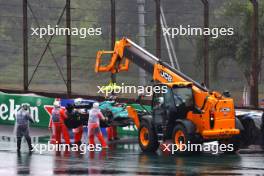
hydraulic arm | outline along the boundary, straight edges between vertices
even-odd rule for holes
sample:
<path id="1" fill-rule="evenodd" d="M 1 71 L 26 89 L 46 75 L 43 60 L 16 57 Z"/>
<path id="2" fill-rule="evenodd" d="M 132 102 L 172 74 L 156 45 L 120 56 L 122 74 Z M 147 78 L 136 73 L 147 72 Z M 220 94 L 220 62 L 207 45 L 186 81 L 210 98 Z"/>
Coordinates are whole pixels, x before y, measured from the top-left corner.
<path id="1" fill-rule="evenodd" d="M 95 72 L 108 72 L 117 73 L 123 71 L 128 71 L 130 62 L 132 62 L 143 69 L 150 74 L 153 75 L 153 80 L 158 81 L 162 83 L 187 82 L 191 82 L 193 85 L 194 95 L 199 94 L 199 96 L 196 100 L 197 106 L 202 106 L 205 102 L 203 101 L 209 93 L 207 89 L 186 75 L 172 67 L 168 64 L 162 61 L 144 49 L 139 46 L 129 39 L 124 38 L 116 42 L 115 46 L 114 51 L 98 51 L 96 59 Z M 102 66 L 101 63 L 102 56 L 106 54 L 111 54 L 111 59 L 108 65 Z M 219 93 L 213 92 L 217 96 L 221 96 Z M 204 107 L 205 109 L 205 104 Z"/>
<path id="2" fill-rule="evenodd" d="M 109 72 L 116 73 L 122 71 L 126 71 L 129 69 L 129 65 L 130 61 L 132 62 L 146 71 L 150 74 L 153 74 L 153 80 L 159 81 L 163 83 L 168 82 L 182 82 L 186 81 L 191 82 L 198 88 L 204 91 L 208 91 L 207 89 L 196 82 L 189 77 L 162 61 L 133 42 L 130 39 L 124 38 L 121 40 L 116 42 L 115 46 L 114 51 L 98 51 L 96 61 L 95 72 Z M 111 60 L 109 64 L 105 66 L 101 66 L 101 59 L 104 54 L 112 54 Z"/>

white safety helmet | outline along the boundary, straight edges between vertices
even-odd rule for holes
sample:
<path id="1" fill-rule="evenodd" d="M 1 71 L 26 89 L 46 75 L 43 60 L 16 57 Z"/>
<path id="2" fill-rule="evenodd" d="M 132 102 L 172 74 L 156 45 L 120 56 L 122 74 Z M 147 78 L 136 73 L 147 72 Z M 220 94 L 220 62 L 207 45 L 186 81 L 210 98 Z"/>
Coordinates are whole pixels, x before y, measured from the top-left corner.
<path id="1" fill-rule="evenodd" d="M 93 108 L 98 109 L 99 108 L 99 104 L 100 103 L 96 102 L 94 103 L 93 104 Z"/>
<path id="2" fill-rule="evenodd" d="M 158 101 L 161 105 L 164 104 L 164 97 L 158 97 Z"/>
<path id="3" fill-rule="evenodd" d="M 54 105 L 55 108 L 60 108 L 60 102 L 58 101 L 54 101 L 53 105 Z"/>
<path id="4" fill-rule="evenodd" d="M 82 98 L 78 98 L 74 100 L 74 104 L 77 105 L 81 105 L 83 100 Z"/>

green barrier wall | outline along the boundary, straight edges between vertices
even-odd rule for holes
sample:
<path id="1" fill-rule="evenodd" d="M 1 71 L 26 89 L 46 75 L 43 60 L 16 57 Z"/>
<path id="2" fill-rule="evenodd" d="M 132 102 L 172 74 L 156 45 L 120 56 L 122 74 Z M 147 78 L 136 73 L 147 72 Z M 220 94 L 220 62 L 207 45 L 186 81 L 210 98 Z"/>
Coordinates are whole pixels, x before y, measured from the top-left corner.
<path id="1" fill-rule="evenodd" d="M 36 123 L 33 124 L 34 127 L 47 128 L 49 123 L 50 116 L 48 115 L 50 114 L 53 107 L 54 98 L 51 98 L 39 96 L 32 94 L 8 94 L 0 92 L 0 124 L 2 124 L 13 125 L 15 120 L 15 115 L 19 108 L 22 103 L 29 103 L 30 105 L 30 112 Z M 118 133 L 128 135 L 137 135 L 137 131 L 135 127 L 131 125 L 132 126 L 124 127 L 118 127 Z"/>
<path id="2" fill-rule="evenodd" d="M 54 98 L 50 98 L 38 96 L 31 94 L 22 94 L 24 95 L 11 94 L 1 93 L 0 91 L 0 124 L 14 124 L 15 116 L 15 115 L 19 108 L 22 103 L 29 103 L 30 105 L 30 113 L 33 118 L 34 118 L 35 122 L 32 126 L 39 127 L 47 127 L 48 125 L 50 116 L 49 116 L 48 112 L 52 107 L 52 105 L 55 99 Z"/>

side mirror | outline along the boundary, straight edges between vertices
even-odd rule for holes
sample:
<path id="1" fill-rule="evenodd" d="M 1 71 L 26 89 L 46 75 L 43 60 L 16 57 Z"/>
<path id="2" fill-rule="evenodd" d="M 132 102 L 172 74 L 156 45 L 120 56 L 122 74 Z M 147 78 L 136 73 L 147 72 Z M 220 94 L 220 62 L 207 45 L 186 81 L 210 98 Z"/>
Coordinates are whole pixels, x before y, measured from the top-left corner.
<path id="1" fill-rule="evenodd" d="M 225 97 L 231 97 L 231 95 L 229 91 L 224 91 L 223 94 Z"/>

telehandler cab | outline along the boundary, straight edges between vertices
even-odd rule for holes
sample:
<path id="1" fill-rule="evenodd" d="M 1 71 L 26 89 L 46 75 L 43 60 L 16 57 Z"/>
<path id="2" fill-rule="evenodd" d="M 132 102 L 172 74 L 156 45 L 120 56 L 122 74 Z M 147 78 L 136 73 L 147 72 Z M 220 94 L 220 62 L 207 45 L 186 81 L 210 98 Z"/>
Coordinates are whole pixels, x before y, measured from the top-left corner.
<path id="1" fill-rule="evenodd" d="M 240 132 L 241 122 L 235 118 L 235 112 L 233 99 L 228 96 L 230 95 L 226 92 L 222 94 L 214 91 L 210 91 L 181 72 L 177 70 L 148 52 L 127 38 L 123 38 L 115 44 L 114 51 L 98 51 L 96 61 L 95 72 L 107 72 L 116 73 L 128 70 L 130 61 L 142 68 L 147 72 L 153 75 L 153 80 L 161 83 L 154 85 L 154 88 L 164 90 L 157 93 L 153 93 L 151 111 L 146 111 L 146 113 L 139 113 L 131 106 L 127 106 L 128 115 L 134 122 L 138 129 L 138 138 L 139 144 L 142 150 L 148 152 L 153 152 L 157 150 L 161 141 L 171 140 L 177 145 L 191 143 L 201 143 L 216 140 L 220 142 L 231 143 L 234 145 L 234 150 L 237 150 L 238 144 L 236 139 Z M 105 54 L 111 54 L 111 59 L 109 64 L 105 66 L 101 66 L 101 57 Z"/>

